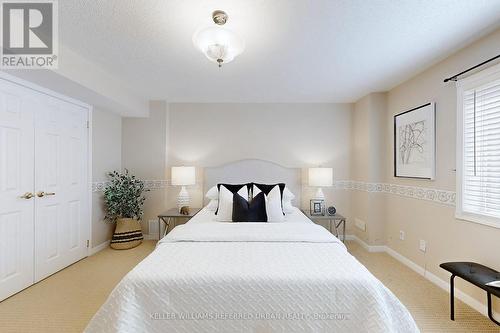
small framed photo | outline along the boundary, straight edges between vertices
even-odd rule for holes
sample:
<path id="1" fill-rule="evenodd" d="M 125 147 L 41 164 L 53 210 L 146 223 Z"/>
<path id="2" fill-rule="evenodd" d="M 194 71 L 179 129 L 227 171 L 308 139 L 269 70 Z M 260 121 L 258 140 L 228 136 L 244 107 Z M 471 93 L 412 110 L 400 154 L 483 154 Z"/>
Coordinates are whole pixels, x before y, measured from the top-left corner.
<path id="1" fill-rule="evenodd" d="M 325 215 L 325 207 L 324 200 L 320 199 L 311 199 L 310 202 L 310 215 L 313 216 L 318 216 Z"/>

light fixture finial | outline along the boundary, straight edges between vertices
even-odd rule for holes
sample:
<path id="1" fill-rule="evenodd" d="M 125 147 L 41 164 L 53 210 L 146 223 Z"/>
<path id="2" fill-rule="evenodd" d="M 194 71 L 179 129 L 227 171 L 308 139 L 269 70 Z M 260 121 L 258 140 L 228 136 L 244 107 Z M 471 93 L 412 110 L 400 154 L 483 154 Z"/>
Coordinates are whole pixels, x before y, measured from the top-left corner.
<path id="1" fill-rule="evenodd" d="M 223 25 L 227 22 L 228 18 L 228 17 L 227 13 L 221 10 L 215 10 L 212 14 L 212 18 L 215 24 L 219 25 Z"/>

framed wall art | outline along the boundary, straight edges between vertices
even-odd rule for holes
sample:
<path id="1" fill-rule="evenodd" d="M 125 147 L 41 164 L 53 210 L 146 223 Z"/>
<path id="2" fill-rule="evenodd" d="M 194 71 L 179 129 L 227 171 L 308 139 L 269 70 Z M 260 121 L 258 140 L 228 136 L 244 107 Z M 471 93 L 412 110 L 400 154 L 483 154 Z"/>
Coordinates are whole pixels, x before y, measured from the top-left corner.
<path id="1" fill-rule="evenodd" d="M 435 103 L 431 102 L 396 115 L 394 117 L 394 177 L 400 177 L 434 180 L 435 176 Z"/>

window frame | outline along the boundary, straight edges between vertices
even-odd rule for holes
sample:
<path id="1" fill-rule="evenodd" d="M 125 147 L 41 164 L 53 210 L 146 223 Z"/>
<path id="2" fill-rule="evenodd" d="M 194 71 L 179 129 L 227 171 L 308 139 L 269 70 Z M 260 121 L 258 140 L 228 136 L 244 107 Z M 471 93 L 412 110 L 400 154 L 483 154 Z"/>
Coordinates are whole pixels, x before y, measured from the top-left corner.
<path id="1" fill-rule="evenodd" d="M 500 63 L 468 77 L 457 82 L 457 125 L 456 148 L 456 202 L 455 217 L 458 219 L 477 223 L 497 228 L 500 228 L 500 218 L 476 213 L 466 212 L 462 210 L 463 182 L 463 169 L 464 155 L 463 151 L 464 143 L 464 113 L 463 100 L 464 92 L 492 82 L 492 81 L 500 79 Z"/>

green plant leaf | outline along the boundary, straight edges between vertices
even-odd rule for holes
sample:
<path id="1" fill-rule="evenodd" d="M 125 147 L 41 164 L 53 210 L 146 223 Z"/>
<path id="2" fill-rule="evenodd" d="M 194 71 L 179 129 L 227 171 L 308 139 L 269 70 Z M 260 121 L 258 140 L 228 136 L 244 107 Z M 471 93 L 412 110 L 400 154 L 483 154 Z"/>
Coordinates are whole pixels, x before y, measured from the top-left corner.
<path id="1" fill-rule="evenodd" d="M 143 206 L 146 198 L 143 196 L 144 188 L 144 182 L 135 178 L 135 176 L 131 175 L 126 168 L 124 173 L 122 173 L 115 171 L 109 173 L 110 183 L 104 190 L 104 198 L 106 210 L 105 220 L 112 222 L 114 222 L 119 218 L 132 218 L 140 220 L 143 214 Z"/>

